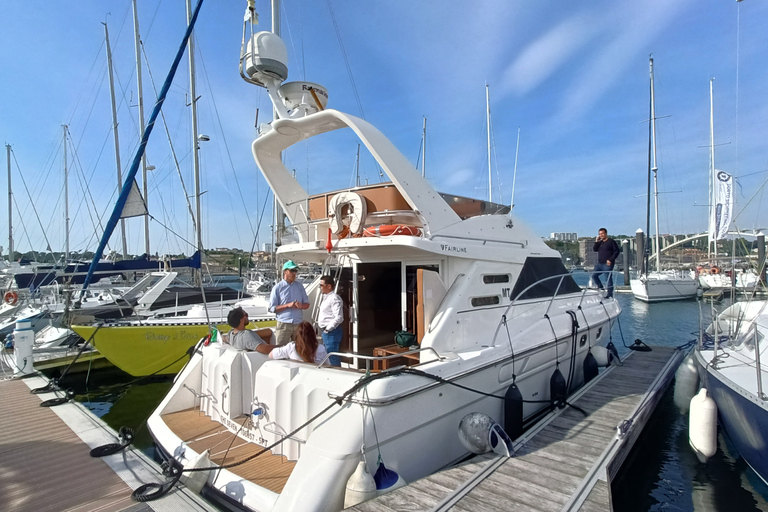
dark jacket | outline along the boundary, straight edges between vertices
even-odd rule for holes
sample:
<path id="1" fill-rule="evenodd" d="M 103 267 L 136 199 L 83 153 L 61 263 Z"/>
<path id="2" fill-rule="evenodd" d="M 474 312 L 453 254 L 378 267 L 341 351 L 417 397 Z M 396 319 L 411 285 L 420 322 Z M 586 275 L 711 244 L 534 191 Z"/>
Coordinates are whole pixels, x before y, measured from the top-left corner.
<path id="1" fill-rule="evenodd" d="M 617 243 L 611 238 L 608 238 L 604 241 L 598 241 L 594 243 L 593 251 L 598 253 L 598 263 L 602 264 L 606 264 L 606 261 L 611 261 L 611 265 L 615 265 L 617 259 L 620 253 L 620 250 Z"/>

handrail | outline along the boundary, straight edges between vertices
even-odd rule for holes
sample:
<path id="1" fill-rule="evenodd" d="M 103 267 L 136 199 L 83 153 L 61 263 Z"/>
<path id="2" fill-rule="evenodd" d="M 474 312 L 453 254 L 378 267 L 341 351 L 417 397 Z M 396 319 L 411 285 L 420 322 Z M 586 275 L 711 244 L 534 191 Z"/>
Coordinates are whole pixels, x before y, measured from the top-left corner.
<path id="1" fill-rule="evenodd" d="M 362 355 L 352 352 L 343 353 L 339 352 L 334 352 L 328 353 L 321 363 L 318 364 L 317 368 L 323 367 L 329 359 L 331 355 L 348 358 L 358 358 L 366 361 L 366 371 L 370 371 L 370 361 L 387 360 L 397 358 L 424 351 L 431 351 L 440 360 L 446 359 L 446 357 L 441 355 L 432 347 L 419 347 L 419 348 L 412 350 L 387 356 L 370 356 Z"/>
<path id="2" fill-rule="evenodd" d="M 569 273 L 559 274 L 546 277 L 539 280 L 530 285 L 516 295 L 511 301 L 502 314 L 501 319 L 494 334 L 491 346 L 495 346 L 497 337 L 507 315 L 512 308 L 519 305 L 520 302 L 530 300 L 522 298 L 528 291 L 546 281 L 558 279 L 558 283 L 555 292 L 549 297 L 549 301 L 543 316 L 544 318 L 548 314 L 552 305 L 557 297 L 563 281 L 567 277 L 573 278 L 573 274 Z M 598 295 L 599 293 L 597 289 L 586 287 L 581 288 L 581 297 L 576 308 L 580 308 L 587 294 L 592 295 Z M 622 272 L 614 271 L 597 271 L 601 274 L 622 274 Z"/>

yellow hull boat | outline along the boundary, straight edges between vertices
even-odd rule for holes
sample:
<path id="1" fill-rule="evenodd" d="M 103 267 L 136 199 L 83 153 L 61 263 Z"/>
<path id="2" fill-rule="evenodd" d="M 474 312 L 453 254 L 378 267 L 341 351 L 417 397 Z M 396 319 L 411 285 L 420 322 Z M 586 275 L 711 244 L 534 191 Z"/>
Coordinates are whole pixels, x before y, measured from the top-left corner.
<path id="1" fill-rule="evenodd" d="M 86 340 L 90 340 L 103 356 L 118 368 L 135 377 L 176 374 L 181 370 L 191 356 L 191 350 L 201 338 L 209 334 L 209 325 L 204 322 L 163 323 L 143 324 L 138 322 L 128 324 L 124 323 L 106 324 L 100 327 L 96 325 L 74 325 L 70 328 Z M 276 319 L 272 318 L 252 319 L 247 328 L 255 329 L 276 326 Z M 215 325 L 223 333 L 231 329 L 227 323 Z"/>

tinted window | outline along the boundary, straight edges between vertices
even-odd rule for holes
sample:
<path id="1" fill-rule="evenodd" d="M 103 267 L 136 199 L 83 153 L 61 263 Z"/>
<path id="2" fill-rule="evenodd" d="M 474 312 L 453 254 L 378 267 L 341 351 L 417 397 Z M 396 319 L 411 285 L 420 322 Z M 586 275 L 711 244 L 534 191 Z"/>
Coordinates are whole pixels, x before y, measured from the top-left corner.
<path id="1" fill-rule="evenodd" d="M 526 291 L 519 299 L 529 299 L 554 296 L 556 289 L 558 295 L 580 292 L 580 288 L 565 268 L 559 257 L 547 258 L 527 257 L 511 295 L 512 299 L 516 299 L 521 292 L 530 286 L 548 277 L 566 275 L 561 279 L 556 277 L 540 282 Z"/>
<path id="2" fill-rule="evenodd" d="M 505 283 L 509 282 L 510 278 L 508 274 L 501 274 L 499 275 L 483 275 L 483 282 L 486 284 L 501 283 Z"/>
<path id="3" fill-rule="evenodd" d="M 495 305 L 499 304 L 500 302 L 499 296 L 495 296 L 476 297 L 471 299 L 471 304 L 473 307 L 477 307 Z"/>

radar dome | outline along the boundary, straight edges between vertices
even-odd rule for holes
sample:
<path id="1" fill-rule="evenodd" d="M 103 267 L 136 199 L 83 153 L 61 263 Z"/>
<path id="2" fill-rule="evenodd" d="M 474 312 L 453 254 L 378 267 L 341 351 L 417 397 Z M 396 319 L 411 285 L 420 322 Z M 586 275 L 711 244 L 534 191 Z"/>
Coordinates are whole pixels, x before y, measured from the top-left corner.
<path id="1" fill-rule="evenodd" d="M 244 57 L 244 66 L 246 75 L 253 80 L 263 83 L 265 77 L 282 82 L 287 78 L 288 74 L 287 61 L 288 63 L 287 49 L 281 38 L 272 32 L 264 31 L 255 34 L 248 40 Z"/>
<path id="2" fill-rule="evenodd" d="M 280 86 L 278 93 L 282 100 L 288 110 L 292 111 L 292 117 L 303 114 L 308 115 L 319 111 L 325 109 L 328 101 L 328 90 L 322 86 L 315 83 L 307 82 L 289 82 Z"/>

